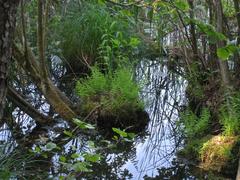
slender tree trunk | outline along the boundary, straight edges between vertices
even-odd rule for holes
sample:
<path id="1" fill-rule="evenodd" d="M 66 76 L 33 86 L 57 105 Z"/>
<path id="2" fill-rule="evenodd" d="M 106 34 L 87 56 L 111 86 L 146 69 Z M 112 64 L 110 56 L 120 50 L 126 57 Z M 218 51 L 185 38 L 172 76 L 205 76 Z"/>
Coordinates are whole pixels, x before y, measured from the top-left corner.
<path id="1" fill-rule="evenodd" d="M 16 13 L 19 1 L 20 0 L 0 0 L 0 121 L 1 121 L 3 117 L 3 113 L 6 101 L 7 87 L 8 67 L 11 61 L 12 53 L 12 43 L 15 26 L 15 21 Z"/>
<path id="2" fill-rule="evenodd" d="M 198 58 L 198 54 L 197 41 L 195 30 L 195 24 L 192 22 L 190 22 L 190 29 L 191 39 L 192 45 L 194 56 L 194 58 L 198 59 L 196 58 Z M 190 13 L 190 18 L 193 19 L 194 19 L 194 6 L 193 2 L 195 1 L 191 0 L 188 0 L 188 3 L 190 8 L 189 15 Z"/>
<path id="3" fill-rule="evenodd" d="M 223 61 L 219 59 L 220 74 L 221 74 L 222 80 L 222 84 L 225 90 L 230 88 L 230 79 L 228 65 L 226 61 Z M 214 4 L 216 9 L 216 26 L 217 32 L 222 33 L 223 33 L 223 13 L 221 0 L 214 0 Z M 217 49 L 218 48 L 224 47 L 224 41 L 218 41 L 217 45 Z"/>
<path id="4" fill-rule="evenodd" d="M 213 72 L 217 70 L 219 65 L 218 62 L 217 54 L 216 53 L 217 49 L 216 44 L 214 44 L 208 43 L 209 48 L 210 52 L 209 53 L 208 62 L 210 65 L 211 71 Z M 209 22 L 211 25 L 216 26 L 214 22 L 215 17 L 214 12 L 214 7 L 213 7 L 214 5 L 212 1 L 213 0 L 206 0 L 207 3 L 209 8 Z"/>
<path id="5" fill-rule="evenodd" d="M 237 37 L 237 41 L 236 45 L 239 45 L 240 43 L 240 11 L 239 0 L 233 0 L 234 4 L 234 6 L 236 14 L 238 28 L 237 32 L 238 36 Z M 236 79 L 240 79 L 240 73 L 239 75 L 240 67 L 240 57 L 238 52 L 234 54 L 235 70 L 235 75 Z M 237 83 L 236 86 L 239 87 L 239 81 L 235 82 Z"/>

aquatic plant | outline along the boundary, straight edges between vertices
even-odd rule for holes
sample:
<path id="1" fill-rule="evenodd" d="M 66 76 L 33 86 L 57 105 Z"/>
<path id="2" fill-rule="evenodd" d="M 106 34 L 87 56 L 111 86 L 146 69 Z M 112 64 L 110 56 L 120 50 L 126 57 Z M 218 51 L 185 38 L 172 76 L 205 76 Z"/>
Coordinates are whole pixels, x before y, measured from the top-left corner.
<path id="1" fill-rule="evenodd" d="M 46 178 L 47 173 L 43 172 L 38 168 L 36 168 L 36 162 L 38 165 L 40 161 L 38 161 L 34 159 L 34 155 L 27 151 L 20 148 L 15 149 L 9 152 L 7 152 L 5 147 L 7 147 L 10 145 L 7 143 L 5 144 L 0 146 L 0 179 L 6 180 L 13 179 L 21 179 L 32 178 L 33 176 L 37 179 L 40 178 L 38 179 Z M 35 174 L 37 173 L 36 172 L 42 172 L 40 173 Z"/>
<path id="2" fill-rule="evenodd" d="M 138 95 L 139 89 L 138 85 L 132 81 L 131 71 L 128 69 L 119 69 L 114 73 L 105 75 L 100 72 L 97 68 L 92 68 L 92 76 L 88 77 L 87 79 L 83 79 L 83 78 L 79 80 L 76 86 L 76 90 L 79 96 L 83 99 L 84 103 L 83 104 L 84 108 L 83 109 L 88 112 L 91 111 L 94 105 L 101 105 L 101 110 L 106 113 L 113 114 L 118 114 L 124 111 L 133 111 L 137 109 L 143 109 L 143 104 L 140 100 Z"/>
<path id="3" fill-rule="evenodd" d="M 116 69 L 120 64 L 128 64 L 130 56 L 133 54 L 133 49 L 139 44 L 139 40 L 135 37 L 132 37 L 132 31 L 133 27 L 130 20 L 129 21 L 130 17 L 123 17 L 127 16 L 118 11 L 112 12 L 103 4 L 96 3 L 90 2 L 86 2 L 79 8 L 74 7 L 67 15 L 63 20 L 60 25 L 62 40 L 60 44 L 62 51 L 63 55 L 73 70 L 81 70 L 80 66 L 84 66 L 88 67 L 97 64 L 103 69 L 109 70 Z"/>

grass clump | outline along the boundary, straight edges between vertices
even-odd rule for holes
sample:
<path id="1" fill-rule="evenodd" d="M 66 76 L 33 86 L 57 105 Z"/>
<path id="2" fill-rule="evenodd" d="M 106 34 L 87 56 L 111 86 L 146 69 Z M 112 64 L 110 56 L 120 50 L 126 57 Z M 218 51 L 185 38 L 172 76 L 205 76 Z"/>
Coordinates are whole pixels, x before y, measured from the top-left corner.
<path id="1" fill-rule="evenodd" d="M 202 148 L 200 150 L 201 167 L 208 170 L 209 169 L 217 171 L 221 171 L 223 167 L 225 167 L 234 156 L 233 157 L 232 151 L 234 147 L 238 141 L 238 137 L 234 136 L 227 136 L 220 135 L 212 137 L 210 140 L 209 140 L 203 144 Z"/>
<path id="2" fill-rule="evenodd" d="M 80 79 L 77 84 L 76 89 L 78 95 L 82 98 L 83 102 L 83 109 L 84 113 L 88 113 L 95 107 L 101 105 L 101 114 L 115 115 L 119 115 L 124 112 L 126 113 L 140 109 L 143 109 L 143 103 L 139 99 L 139 94 L 138 96 L 139 88 L 138 86 L 132 79 L 131 71 L 128 69 L 119 69 L 114 73 L 105 75 L 100 72 L 97 68 L 92 68 L 92 75 L 86 79 Z"/>

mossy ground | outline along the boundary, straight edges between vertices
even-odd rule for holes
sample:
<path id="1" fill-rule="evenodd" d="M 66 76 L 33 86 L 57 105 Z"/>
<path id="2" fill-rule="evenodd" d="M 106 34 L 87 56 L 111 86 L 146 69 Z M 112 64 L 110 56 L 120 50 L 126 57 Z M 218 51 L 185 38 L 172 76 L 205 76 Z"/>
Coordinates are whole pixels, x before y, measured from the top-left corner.
<path id="1" fill-rule="evenodd" d="M 219 171 L 219 172 L 229 164 L 227 163 L 234 161 L 235 157 L 236 159 L 236 154 L 233 154 L 235 148 L 239 140 L 239 137 L 235 136 L 230 136 L 216 135 L 218 136 L 214 136 L 209 140 L 202 145 L 202 147 L 199 152 L 201 161 L 200 165 L 203 169 L 210 170 Z"/>

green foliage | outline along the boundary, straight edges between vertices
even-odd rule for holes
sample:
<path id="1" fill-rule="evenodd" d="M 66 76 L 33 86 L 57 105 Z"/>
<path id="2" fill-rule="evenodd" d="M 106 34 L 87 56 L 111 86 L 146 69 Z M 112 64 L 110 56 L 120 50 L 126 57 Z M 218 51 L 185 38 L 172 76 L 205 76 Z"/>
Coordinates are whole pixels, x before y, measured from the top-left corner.
<path id="1" fill-rule="evenodd" d="M 84 3 L 83 7 L 81 7 L 80 11 L 75 9 L 66 16 L 63 21 L 61 25 L 63 41 L 61 45 L 62 46 L 63 54 L 69 60 L 74 57 L 82 57 L 82 55 L 87 55 L 91 57 L 97 57 L 96 50 L 101 42 L 101 38 L 104 33 L 104 30 L 109 28 L 112 22 L 112 18 L 103 6 L 101 6 L 91 3 Z"/>
<path id="2" fill-rule="evenodd" d="M 180 150 L 178 153 L 181 157 L 181 155 L 184 156 L 188 157 L 190 156 L 194 158 L 199 158 L 199 154 L 204 143 L 208 141 L 211 137 L 211 136 L 207 135 L 209 136 L 205 136 L 202 138 L 196 138 L 189 140 L 184 148 L 185 149 Z"/>
<path id="3" fill-rule="evenodd" d="M 236 52 L 238 51 L 238 47 L 234 45 L 228 44 L 230 45 L 224 46 L 226 47 L 218 48 L 217 50 L 217 54 L 220 59 L 225 60 L 226 60 Z"/>
<path id="4" fill-rule="evenodd" d="M 87 129 L 92 130 L 96 128 L 90 124 L 89 124 L 78 119 L 74 118 L 73 121 L 80 129 Z"/>
<path id="5" fill-rule="evenodd" d="M 192 111 L 188 109 L 183 113 L 181 115 L 181 119 L 183 123 L 184 129 L 184 131 L 187 137 L 191 139 L 195 137 L 201 137 L 205 135 L 206 131 L 208 128 L 210 116 L 210 112 L 207 108 L 203 108 L 201 113 L 199 117 L 193 112 Z"/>
<path id="6" fill-rule="evenodd" d="M 18 179 L 26 179 L 27 177 L 31 179 L 30 176 L 31 178 L 32 169 L 33 169 L 37 170 L 34 168 L 36 164 L 34 164 L 38 161 L 34 160 L 34 156 L 26 151 L 26 149 L 20 149 L 19 147 L 10 152 L 6 152 L 8 151 L 9 144 L 4 144 L 6 145 L 1 144 L 3 145 L 0 145 L 0 178 L 1 180 Z M 43 178 L 44 180 L 45 173 L 41 173 L 41 177 L 40 178 L 38 174 L 34 176 L 39 179 Z"/>
<path id="7" fill-rule="evenodd" d="M 214 170 L 220 171 L 224 166 L 226 166 L 229 161 L 234 157 L 232 153 L 232 151 L 238 141 L 238 137 L 223 136 L 219 135 L 218 136 L 214 136 L 203 144 L 199 152 L 201 160 L 201 166 L 206 169 L 209 170 L 209 169 Z"/>
<path id="8" fill-rule="evenodd" d="M 194 23 L 195 23 L 198 28 L 200 32 L 202 32 L 206 34 L 209 41 L 209 42 L 214 44 L 215 43 L 218 41 L 222 40 L 226 40 L 227 39 L 225 35 L 216 31 L 214 27 L 212 25 L 204 23 L 199 20 L 194 19 L 190 19 L 188 20 Z"/>
<path id="9" fill-rule="evenodd" d="M 114 132 L 119 135 L 122 140 L 128 142 L 129 141 L 133 141 L 135 136 L 135 134 L 133 133 L 129 133 L 124 130 L 121 130 L 117 128 L 112 128 L 113 132 Z M 114 136 L 113 139 L 115 140 L 119 140 L 118 136 Z"/>
<path id="10" fill-rule="evenodd" d="M 222 106 L 221 111 L 221 118 L 220 116 L 221 121 L 220 121 L 223 126 L 224 134 L 229 136 L 234 135 L 239 135 L 240 133 L 240 95 L 238 92 L 237 94 L 233 96 Z"/>
<path id="11" fill-rule="evenodd" d="M 79 96 L 84 98 L 89 97 L 91 97 L 97 95 L 101 95 L 101 93 L 103 93 L 109 90 L 108 78 L 103 74 L 95 67 L 93 68 L 92 69 L 92 75 L 86 79 L 79 79 L 81 80 L 77 82 L 76 89 L 78 93 Z"/>
<path id="12" fill-rule="evenodd" d="M 185 0 L 175 0 L 174 3 L 174 4 L 176 7 L 177 8 L 182 11 L 186 11 L 185 12 L 189 10 L 189 6 L 187 1 Z"/>
<path id="13" fill-rule="evenodd" d="M 129 111 L 130 110 L 138 109 L 142 109 L 143 105 L 138 96 L 139 88 L 136 83 L 133 82 L 131 75 L 131 71 L 128 69 L 120 69 L 111 75 L 104 75 L 99 71 L 95 68 L 93 68 L 92 76 L 86 79 L 82 79 L 77 83 L 76 90 L 79 96 L 84 100 L 84 106 L 86 111 L 91 111 L 93 107 L 91 104 L 101 104 L 103 110 L 111 114 L 117 113 L 117 114 L 125 110 Z"/>
<path id="14" fill-rule="evenodd" d="M 64 57 L 70 62 L 78 60 L 85 58 L 90 65 L 94 65 L 96 61 L 101 68 L 104 68 L 108 71 L 117 68 L 120 64 L 122 65 L 128 63 L 129 58 L 133 53 L 133 49 L 140 43 L 136 37 L 132 37 L 133 32 L 133 28 L 132 21 L 130 21 L 131 17 L 127 14 L 120 11 L 112 12 L 105 5 L 101 3 L 86 2 L 82 4 L 81 9 L 73 9 L 64 19 L 60 26 L 62 30 L 61 29 L 62 40 L 61 46 L 63 53 Z"/>

